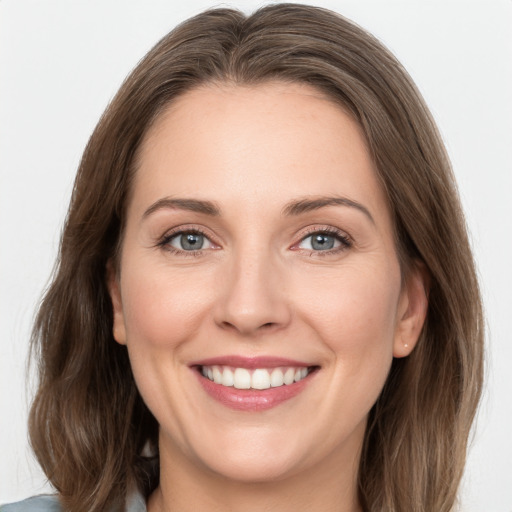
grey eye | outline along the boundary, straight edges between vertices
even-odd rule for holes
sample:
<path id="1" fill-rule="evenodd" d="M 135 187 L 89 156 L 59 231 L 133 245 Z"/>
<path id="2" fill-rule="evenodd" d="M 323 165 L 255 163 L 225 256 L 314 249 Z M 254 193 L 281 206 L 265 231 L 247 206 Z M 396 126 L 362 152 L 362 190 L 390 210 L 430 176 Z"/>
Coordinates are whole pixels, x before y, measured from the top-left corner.
<path id="1" fill-rule="evenodd" d="M 324 250 L 333 249 L 335 242 L 335 237 L 323 234 L 316 234 L 312 236 L 311 243 L 312 248 L 316 250 Z"/>
<path id="2" fill-rule="evenodd" d="M 318 232 L 319 233 L 314 233 L 304 238 L 301 242 L 299 246 L 302 249 L 318 251 L 323 251 L 333 249 L 343 245 L 337 236 L 326 233 Z"/>
<path id="3" fill-rule="evenodd" d="M 211 244 L 207 238 L 200 233 L 189 232 L 185 232 L 173 236 L 169 243 L 173 247 L 180 250 L 187 251 L 191 251 L 204 249 L 209 247 Z"/>

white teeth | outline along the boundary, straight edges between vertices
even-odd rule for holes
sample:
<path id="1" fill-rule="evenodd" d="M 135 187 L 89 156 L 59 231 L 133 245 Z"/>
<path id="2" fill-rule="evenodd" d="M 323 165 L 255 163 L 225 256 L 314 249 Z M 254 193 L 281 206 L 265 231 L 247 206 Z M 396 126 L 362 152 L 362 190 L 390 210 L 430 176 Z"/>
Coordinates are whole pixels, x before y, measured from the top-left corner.
<path id="1" fill-rule="evenodd" d="M 237 368 L 218 366 L 202 366 L 201 371 L 202 375 L 217 384 L 238 389 L 253 389 L 262 390 L 285 385 L 289 385 L 304 379 L 309 373 L 308 368 L 304 367 L 291 367 L 267 369 L 256 369 L 251 371 L 245 368 Z"/>
<path id="2" fill-rule="evenodd" d="M 251 383 L 251 387 L 255 389 L 268 389 L 271 385 L 269 372 L 264 369 L 257 369 L 252 373 Z"/>
<path id="3" fill-rule="evenodd" d="M 294 381 L 296 382 L 303 379 L 303 378 L 307 376 L 308 373 L 307 368 L 300 368 L 295 371 L 294 377 Z"/>
<path id="4" fill-rule="evenodd" d="M 222 373 L 222 380 L 221 384 L 224 386 L 230 387 L 234 385 L 234 378 L 233 373 L 229 368 L 225 368 L 223 372 Z"/>
<path id="5" fill-rule="evenodd" d="M 251 376 L 248 370 L 244 368 L 236 368 L 234 372 L 234 387 L 238 389 L 250 389 L 251 385 Z"/>
<path id="6" fill-rule="evenodd" d="M 215 366 L 213 368 L 213 381 L 218 384 L 221 384 L 223 376 L 221 371 L 220 371 L 219 367 Z"/>
<path id="7" fill-rule="evenodd" d="M 293 383 L 294 382 L 295 370 L 292 368 L 288 368 L 284 374 L 284 384 L 289 385 Z"/>
<path id="8" fill-rule="evenodd" d="M 270 385 L 273 387 L 278 387 L 283 385 L 284 383 L 284 378 L 283 373 L 281 369 L 278 368 L 273 370 L 270 376 Z"/>

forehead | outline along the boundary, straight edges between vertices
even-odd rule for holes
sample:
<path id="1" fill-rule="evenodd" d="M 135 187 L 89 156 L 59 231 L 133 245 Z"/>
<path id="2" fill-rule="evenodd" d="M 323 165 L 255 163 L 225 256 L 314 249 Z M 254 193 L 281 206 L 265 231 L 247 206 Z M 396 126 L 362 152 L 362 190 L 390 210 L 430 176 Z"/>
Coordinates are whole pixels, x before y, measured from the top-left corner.
<path id="1" fill-rule="evenodd" d="M 247 209 L 253 202 L 261 207 L 262 199 L 269 205 L 285 202 L 294 196 L 342 194 L 356 200 L 364 199 L 375 207 L 387 209 L 386 200 L 378 181 L 362 130 L 356 121 L 341 107 L 317 89 L 307 85 L 277 82 L 250 86 L 219 84 L 197 87 L 177 98 L 157 119 L 148 132 L 140 148 L 134 190 L 134 196 L 145 196 L 147 201 L 156 200 L 163 195 L 189 196 L 220 201 L 236 199 L 243 202 Z"/>

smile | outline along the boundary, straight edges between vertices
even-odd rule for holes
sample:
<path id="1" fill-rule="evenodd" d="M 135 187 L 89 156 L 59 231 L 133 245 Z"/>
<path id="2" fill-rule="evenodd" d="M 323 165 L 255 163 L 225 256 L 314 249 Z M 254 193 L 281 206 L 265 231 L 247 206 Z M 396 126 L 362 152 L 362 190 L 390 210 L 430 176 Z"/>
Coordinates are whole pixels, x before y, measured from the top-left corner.
<path id="1" fill-rule="evenodd" d="M 215 365 L 213 366 L 202 366 L 201 371 L 202 375 L 217 384 L 227 387 L 233 387 L 237 389 L 247 389 L 262 390 L 290 385 L 303 379 L 312 371 L 312 367 L 293 367 L 263 368 L 249 369 L 245 368 Z"/>
<path id="2" fill-rule="evenodd" d="M 235 410 L 249 412 L 256 412 L 271 409 L 299 395 L 315 380 L 314 376 L 319 373 L 320 367 L 302 362 L 283 358 L 269 357 L 259 357 L 251 358 L 235 356 L 224 356 L 195 362 L 190 365 L 206 394 L 222 405 Z"/>

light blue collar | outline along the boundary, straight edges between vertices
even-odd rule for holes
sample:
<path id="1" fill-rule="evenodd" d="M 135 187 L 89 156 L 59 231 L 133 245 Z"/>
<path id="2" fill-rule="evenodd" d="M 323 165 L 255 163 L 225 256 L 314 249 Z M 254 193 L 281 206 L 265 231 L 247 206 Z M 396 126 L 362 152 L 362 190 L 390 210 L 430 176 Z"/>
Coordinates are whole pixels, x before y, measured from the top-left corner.
<path id="1" fill-rule="evenodd" d="M 0 512 L 64 512 L 56 495 L 39 495 L 20 502 L 4 505 L 0 505 Z M 147 512 L 147 509 L 145 501 L 142 495 L 137 492 L 133 492 L 127 497 L 125 512 Z"/>
<path id="2" fill-rule="evenodd" d="M 146 503 L 142 495 L 138 492 L 133 492 L 127 499 L 126 512 L 147 512 Z"/>

